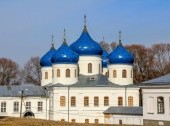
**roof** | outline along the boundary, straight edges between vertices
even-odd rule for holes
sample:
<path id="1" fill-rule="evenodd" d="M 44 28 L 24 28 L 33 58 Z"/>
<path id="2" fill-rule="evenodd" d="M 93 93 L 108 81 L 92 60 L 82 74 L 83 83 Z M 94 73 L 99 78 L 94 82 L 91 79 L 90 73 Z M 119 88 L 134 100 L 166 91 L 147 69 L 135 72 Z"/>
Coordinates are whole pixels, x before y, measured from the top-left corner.
<path id="1" fill-rule="evenodd" d="M 7 85 L 3 86 L 0 86 L 0 97 L 20 97 L 21 95 L 21 91 L 24 91 L 24 96 L 40 97 L 43 97 L 48 96 L 48 95 L 44 87 L 32 85 Z"/>
<path id="2" fill-rule="evenodd" d="M 153 79 L 143 82 L 140 84 L 138 85 L 141 86 L 170 86 L 170 74 L 166 74 L 166 75 Z"/>
<path id="3" fill-rule="evenodd" d="M 122 86 L 117 84 L 111 83 L 105 75 L 100 74 L 88 76 L 85 76 L 80 74 L 79 77 L 79 79 L 77 83 L 70 85 L 68 86 L 70 87 L 115 87 L 119 88 L 124 87 L 137 87 L 137 86 L 132 84 L 124 86 Z M 68 85 L 58 84 L 60 83 L 52 85 L 51 84 L 47 86 L 63 87 L 67 87 Z"/>
<path id="4" fill-rule="evenodd" d="M 124 106 L 120 107 L 116 107 L 113 106 L 109 107 L 106 111 L 102 112 L 105 114 L 109 114 L 122 115 L 141 115 L 142 117 L 143 113 L 143 107 L 139 106 L 140 107 L 126 107 Z"/>

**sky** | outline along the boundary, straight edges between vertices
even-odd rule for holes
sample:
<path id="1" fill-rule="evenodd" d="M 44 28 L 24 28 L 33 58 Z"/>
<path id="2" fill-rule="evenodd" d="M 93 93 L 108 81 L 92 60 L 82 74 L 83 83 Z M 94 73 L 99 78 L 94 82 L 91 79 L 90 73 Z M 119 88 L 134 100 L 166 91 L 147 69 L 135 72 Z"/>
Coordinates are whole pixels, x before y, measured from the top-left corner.
<path id="1" fill-rule="evenodd" d="M 84 16 L 86 13 L 87 19 L 87 27 L 89 32 L 91 36 L 95 41 L 100 42 L 104 35 L 105 41 L 109 43 L 113 41 L 118 42 L 118 33 L 120 29 L 122 32 L 122 40 L 123 44 L 142 44 L 146 46 L 150 46 L 154 44 L 161 43 L 170 43 L 170 0 L 0 0 L 0 58 L 4 57 L 9 58 L 13 60 L 22 66 L 32 57 L 37 56 L 41 57 L 50 49 L 51 45 L 51 36 L 54 35 L 54 42 L 56 49 L 62 44 L 63 38 L 63 32 L 66 28 L 66 36 L 68 44 L 72 43 L 78 39 L 83 29 L 84 21 Z"/>

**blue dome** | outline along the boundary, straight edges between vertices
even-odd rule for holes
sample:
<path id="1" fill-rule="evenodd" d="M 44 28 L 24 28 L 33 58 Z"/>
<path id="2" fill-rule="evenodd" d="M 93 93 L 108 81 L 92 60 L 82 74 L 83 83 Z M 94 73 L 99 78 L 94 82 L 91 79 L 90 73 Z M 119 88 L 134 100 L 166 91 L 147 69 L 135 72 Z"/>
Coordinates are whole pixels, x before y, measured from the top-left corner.
<path id="1" fill-rule="evenodd" d="M 101 46 L 91 38 L 86 28 L 86 26 L 85 26 L 83 31 L 81 35 L 77 41 L 76 41 L 72 44 L 70 46 L 74 51 L 80 55 L 102 55 L 102 51 L 103 53 Z"/>
<path id="2" fill-rule="evenodd" d="M 53 45 L 52 45 L 51 49 L 40 59 L 40 63 L 41 67 L 45 67 L 52 66 L 51 59 L 52 56 L 56 50 L 55 49 Z"/>
<path id="3" fill-rule="evenodd" d="M 51 62 L 55 64 L 75 64 L 77 63 L 79 59 L 79 55 L 72 50 L 67 44 L 65 41 L 64 41 L 62 45 L 53 55 L 51 59 Z"/>
<path id="4" fill-rule="evenodd" d="M 109 55 L 109 63 L 112 64 L 133 64 L 134 60 L 133 54 L 128 51 L 124 46 L 121 45 L 123 44 L 119 44 Z"/>
<path id="5" fill-rule="evenodd" d="M 103 68 L 107 68 L 108 60 L 108 54 L 106 50 L 103 50 L 102 59 L 102 66 Z"/>

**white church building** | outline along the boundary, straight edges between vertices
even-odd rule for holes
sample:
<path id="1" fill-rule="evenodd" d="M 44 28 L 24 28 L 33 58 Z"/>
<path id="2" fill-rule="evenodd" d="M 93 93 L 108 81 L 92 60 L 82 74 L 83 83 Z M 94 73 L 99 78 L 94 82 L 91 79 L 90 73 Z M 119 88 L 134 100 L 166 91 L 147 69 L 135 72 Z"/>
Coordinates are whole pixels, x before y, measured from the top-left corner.
<path id="1" fill-rule="evenodd" d="M 143 118 L 154 120 L 153 116 L 146 115 L 146 111 L 147 105 L 146 99 L 142 99 L 145 102 L 144 107 L 139 106 L 139 89 L 142 88 L 144 95 L 143 98 L 145 98 L 148 90 L 144 89 L 141 85 L 139 86 L 133 84 L 133 68 L 134 56 L 123 46 L 120 37 L 118 44 L 113 51 L 109 54 L 99 44 L 93 40 L 89 34 L 85 23 L 83 31 L 78 39 L 70 45 L 67 44 L 65 36 L 61 46 L 57 50 L 52 43 L 51 49 L 42 57 L 40 62 L 42 75 L 41 80 L 41 86 L 26 85 L 18 86 L 0 86 L 0 104 L 1 109 L 0 116 L 9 116 L 22 117 L 31 116 L 38 118 L 50 120 L 63 121 L 82 123 L 120 124 L 143 125 Z M 157 109 L 151 106 L 150 106 L 150 113 Z M 169 89 L 167 95 L 170 99 Z M 153 100 L 149 100 L 149 102 L 154 102 Z"/>

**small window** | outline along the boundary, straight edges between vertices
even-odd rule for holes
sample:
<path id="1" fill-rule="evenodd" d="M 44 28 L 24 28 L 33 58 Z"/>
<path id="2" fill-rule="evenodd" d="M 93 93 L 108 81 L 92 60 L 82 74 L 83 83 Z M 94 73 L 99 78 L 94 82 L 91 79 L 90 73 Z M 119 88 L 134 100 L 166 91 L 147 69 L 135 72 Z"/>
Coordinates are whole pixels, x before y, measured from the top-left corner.
<path id="1" fill-rule="evenodd" d="M 26 111 L 31 110 L 31 102 L 26 102 L 26 106 L 24 107 L 26 107 Z"/>
<path id="2" fill-rule="evenodd" d="M 97 119 L 95 119 L 95 124 L 98 124 L 99 122 L 99 120 Z"/>
<path id="3" fill-rule="evenodd" d="M 117 73 L 116 70 L 113 70 L 113 78 L 116 78 L 117 77 Z"/>
<path id="4" fill-rule="evenodd" d="M 109 98 L 110 97 L 106 96 L 104 98 L 104 106 L 109 106 Z"/>
<path id="5" fill-rule="evenodd" d="M 73 106 L 71 107 L 76 106 L 76 97 L 74 96 L 72 97 L 71 98 L 71 106 Z"/>
<path id="6" fill-rule="evenodd" d="M 85 107 L 89 106 L 89 97 L 84 97 L 84 106 L 87 106 Z"/>
<path id="7" fill-rule="evenodd" d="M 66 69 L 66 77 L 69 78 L 70 76 L 70 69 Z"/>
<path id="8" fill-rule="evenodd" d="M 160 97 L 157 97 L 157 113 L 160 114 L 164 114 L 164 99 L 161 95 Z"/>
<path id="9" fill-rule="evenodd" d="M 92 73 L 92 64 L 90 62 L 88 65 L 88 73 Z"/>
<path id="10" fill-rule="evenodd" d="M 61 96 L 60 99 L 60 106 L 65 106 L 66 105 L 65 96 Z"/>
<path id="11" fill-rule="evenodd" d="M 99 106 L 99 97 L 95 96 L 97 97 L 94 97 L 94 106 Z"/>
<path id="12" fill-rule="evenodd" d="M 119 125 L 122 125 L 122 120 L 119 120 Z"/>
<path id="13" fill-rule="evenodd" d="M 19 112 L 19 102 L 14 102 L 14 104 L 13 108 L 14 106 L 13 111 L 15 112 Z"/>
<path id="14" fill-rule="evenodd" d="M 43 108 L 43 102 L 38 102 L 38 112 L 41 112 Z"/>
<path id="15" fill-rule="evenodd" d="M 127 78 L 127 71 L 124 69 L 122 72 L 122 78 Z"/>
<path id="16" fill-rule="evenodd" d="M 60 77 L 60 69 L 57 69 L 57 77 Z"/>
<path id="17" fill-rule="evenodd" d="M 130 96 L 128 98 L 128 106 L 133 106 L 133 98 L 134 97 Z"/>
<path id="18" fill-rule="evenodd" d="M 65 119 L 61 119 L 61 122 L 65 122 Z"/>
<path id="19" fill-rule="evenodd" d="M 71 122 L 74 123 L 77 121 L 74 119 L 72 119 Z"/>
<path id="20" fill-rule="evenodd" d="M 4 113 L 6 112 L 6 102 L 1 102 L 1 112 Z"/>
<path id="21" fill-rule="evenodd" d="M 45 79 L 48 79 L 48 72 L 45 72 Z"/>
<path id="22" fill-rule="evenodd" d="M 118 97 L 118 106 L 123 106 L 123 98 L 122 97 Z"/>
<path id="23" fill-rule="evenodd" d="M 88 124 L 89 124 L 89 119 L 85 119 L 85 123 Z"/>
<path id="24" fill-rule="evenodd" d="M 133 78 L 133 71 L 131 69 L 131 78 Z"/>
<path id="25" fill-rule="evenodd" d="M 100 63 L 99 65 L 99 74 L 100 72 Z"/>
<path id="26" fill-rule="evenodd" d="M 75 79 L 77 76 L 77 70 L 75 68 Z"/>

